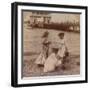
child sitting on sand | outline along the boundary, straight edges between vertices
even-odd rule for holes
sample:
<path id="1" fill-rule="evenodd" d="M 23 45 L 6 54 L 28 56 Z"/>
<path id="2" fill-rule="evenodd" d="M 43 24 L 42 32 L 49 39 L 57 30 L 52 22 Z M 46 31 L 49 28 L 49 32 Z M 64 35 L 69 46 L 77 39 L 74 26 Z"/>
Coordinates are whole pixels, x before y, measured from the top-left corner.
<path id="1" fill-rule="evenodd" d="M 58 34 L 59 38 L 59 48 L 53 48 L 52 51 L 51 55 L 49 56 L 45 62 L 44 67 L 44 72 L 47 72 L 55 70 L 55 68 L 61 65 L 64 57 L 67 49 L 66 46 L 64 38 L 64 33 L 60 33 Z"/>

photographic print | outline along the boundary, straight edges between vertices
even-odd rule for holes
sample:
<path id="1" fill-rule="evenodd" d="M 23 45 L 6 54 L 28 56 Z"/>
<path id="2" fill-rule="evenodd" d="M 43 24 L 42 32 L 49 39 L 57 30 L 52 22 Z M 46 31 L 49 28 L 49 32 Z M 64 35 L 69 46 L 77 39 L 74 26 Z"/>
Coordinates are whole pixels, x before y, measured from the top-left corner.
<path id="1" fill-rule="evenodd" d="M 22 77 L 40 76 L 61 75 L 76 75 L 80 74 L 80 14 L 61 13 L 46 12 L 40 11 L 22 11 L 23 25 L 23 64 L 22 66 L 23 70 Z"/>
<path id="2" fill-rule="evenodd" d="M 72 83 L 87 82 L 87 68 L 86 66 L 87 62 L 87 58 L 85 52 L 87 52 L 85 48 L 87 43 L 86 37 L 87 27 L 87 16 L 86 18 L 87 12 L 86 13 L 87 7 L 74 6 L 54 5 L 43 4 L 39 5 L 40 4 L 26 3 L 13 3 L 12 6 L 12 14 L 13 18 L 12 23 L 16 22 L 15 27 L 13 30 L 13 35 L 11 36 L 15 36 L 14 40 L 16 40 L 15 42 L 15 48 L 17 49 L 13 49 L 15 56 L 16 59 L 13 59 L 12 63 L 15 63 L 15 65 L 12 65 L 12 71 L 15 71 L 15 73 L 12 73 L 12 86 L 26 86 L 45 85 L 57 84 Z M 41 7 L 43 8 L 41 10 L 40 6 Z M 14 18 L 13 14 L 14 15 L 16 16 Z M 13 48 L 14 46 L 13 47 L 14 44 L 12 44 Z M 17 7 L 16 8 L 16 9 L 13 8 Z"/>

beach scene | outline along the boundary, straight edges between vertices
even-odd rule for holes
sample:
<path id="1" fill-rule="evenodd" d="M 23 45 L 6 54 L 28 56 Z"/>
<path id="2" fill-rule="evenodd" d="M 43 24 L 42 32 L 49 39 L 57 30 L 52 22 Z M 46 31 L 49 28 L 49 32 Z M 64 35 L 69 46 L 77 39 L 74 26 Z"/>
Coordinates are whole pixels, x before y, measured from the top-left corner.
<path id="1" fill-rule="evenodd" d="M 79 14 L 75 14 L 59 13 L 55 13 L 39 12 L 23 11 L 23 16 L 22 14 L 23 20 L 22 27 L 23 32 L 22 43 L 23 43 L 22 48 L 23 48 L 22 53 L 22 77 L 31 77 L 48 76 L 65 75 L 80 75 L 80 16 Z M 67 45 L 69 55 L 65 58 L 65 62 L 63 63 L 52 71 L 48 72 L 43 72 L 44 67 L 42 66 L 38 67 L 38 66 L 39 65 L 35 64 L 35 60 L 37 59 L 40 54 L 42 50 L 42 38 L 41 38 L 44 32 L 48 32 L 49 34 L 48 38 L 51 43 L 50 48 L 55 47 L 55 48 L 58 47 L 59 43 L 59 39 L 58 34 L 60 33 L 64 33 L 65 37 L 66 47 Z"/>

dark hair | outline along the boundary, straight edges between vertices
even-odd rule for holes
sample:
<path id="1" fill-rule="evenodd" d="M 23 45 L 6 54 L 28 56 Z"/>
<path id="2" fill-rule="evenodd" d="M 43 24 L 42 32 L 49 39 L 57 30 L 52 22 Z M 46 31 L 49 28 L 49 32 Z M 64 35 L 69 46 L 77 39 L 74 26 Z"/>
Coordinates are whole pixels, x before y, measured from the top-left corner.
<path id="1" fill-rule="evenodd" d="M 64 37 L 64 33 L 59 33 L 58 36 L 62 36 L 63 35 Z"/>
<path id="2" fill-rule="evenodd" d="M 49 33 L 47 30 L 45 33 L 44 31 L 44 35 L 43 33 L 42 37 L 47 37 Z"/>
<path id="3" fill-rule="evenodd" d="M 56 55 L 58 51 L 58 48 L 52 48 L 52 50 Z"/>

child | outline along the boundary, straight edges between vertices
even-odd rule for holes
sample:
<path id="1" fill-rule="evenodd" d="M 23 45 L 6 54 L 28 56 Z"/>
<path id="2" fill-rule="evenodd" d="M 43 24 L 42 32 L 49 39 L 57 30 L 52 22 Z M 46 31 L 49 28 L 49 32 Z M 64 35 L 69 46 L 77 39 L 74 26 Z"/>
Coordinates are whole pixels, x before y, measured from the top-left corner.
<path id="1" fill-rule="evenodd" d="M 48 57 L 49 50 L 49 46 L 51 42 L 48 40 L 48 38 L 49 32 L 46 31 L 42 37 L 43 38 L 42 45 L 42 52 L 44 53 L 45 59 Z"/>
<path id="2" fill-rule="evenodd" d="M 64 35 L 66 35 L 64 33 L 60 33 L 58 34 L 59 38 L 59 49 L 57 54 L 57 58 L 60 59 L 61 59 L 61 62 L 65 56 L 67 52 L 67 47 L 65 41 Z"/>
<path id="3" fill-rule="evenodd" d="M 60 33 L 58 34 L 59 38 L 59 48 L 53 48 L 52 51 L 51 55 L 49 56 L 45 62 L 44 67 L 44 72 L 49 72 L 55 70 L 55 68 L 61 65 L 64 57 L 65 56 L 66 48 L 64 36 L 64 33 Z"/>
<path id="4" fill-rule="evenodd" d="M 50 42 L 49 43 L 48 38 L 49 32 L 46 31 L 46 33 L 45 31 L 42 37 L 42 50 L 39 56 L 36 60 L 35 63 L 40 66 L 44 65 L 46 58 L 47 60 L 48 55 Z"/>

